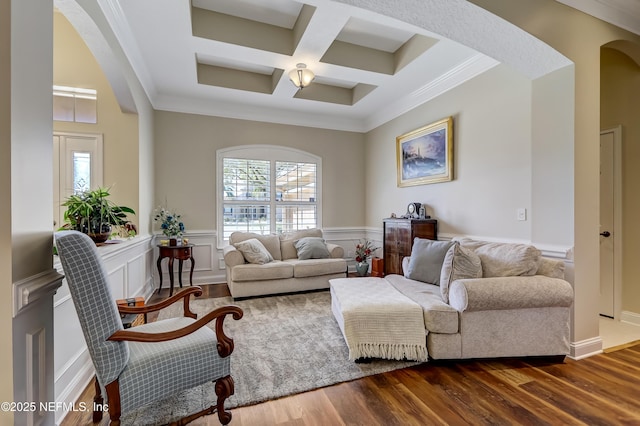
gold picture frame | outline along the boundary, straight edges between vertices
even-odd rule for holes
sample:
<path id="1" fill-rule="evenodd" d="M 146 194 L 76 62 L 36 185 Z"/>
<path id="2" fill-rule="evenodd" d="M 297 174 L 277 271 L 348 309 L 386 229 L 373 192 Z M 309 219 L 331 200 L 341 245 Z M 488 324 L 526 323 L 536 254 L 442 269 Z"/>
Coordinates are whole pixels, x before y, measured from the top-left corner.
<path id="1" fill-rule="evenodd" d="M 453 180 L 453 117 L 448 117 L 399 136 L 396 139 L 397 167 L 397 187 L 403 187 L 436 183 L 449 181 Z"/>

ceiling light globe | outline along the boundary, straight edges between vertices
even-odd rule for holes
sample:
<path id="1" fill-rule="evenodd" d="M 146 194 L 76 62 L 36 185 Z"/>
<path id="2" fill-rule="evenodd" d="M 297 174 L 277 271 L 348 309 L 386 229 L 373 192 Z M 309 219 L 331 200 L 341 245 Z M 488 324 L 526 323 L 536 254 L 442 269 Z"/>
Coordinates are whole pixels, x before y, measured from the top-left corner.
<path id="1" fill-rule="evenodd" d="M 293 84 L 300 89 L 301 89 L 309 85 L 315 78 L 315 74 L 311 70 L 307 69 L 305 64 L 297 64 L 297 68 L 289 72 L 289 77 Z"/>

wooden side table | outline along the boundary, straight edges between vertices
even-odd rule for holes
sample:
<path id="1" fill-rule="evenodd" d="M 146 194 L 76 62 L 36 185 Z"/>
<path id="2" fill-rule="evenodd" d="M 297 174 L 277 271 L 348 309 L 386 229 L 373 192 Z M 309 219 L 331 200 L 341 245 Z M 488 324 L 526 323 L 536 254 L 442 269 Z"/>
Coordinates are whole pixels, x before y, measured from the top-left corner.
<path id="1" fill-rule="evenodd" d="M 174 259 L 179 259 L 179 284 L 182 289 L 182 280 L 183 260 L 190 260 L 191 264 L 190 271 L 190 278 L 189 282 L 192 286 L 192 281 L 195 262 L 192 253 L 193 243 L 180 246 L 168 246 L 158 245 L 159 249 L 159 255 L 157 261 L 157 265 L 160 281 L 158 292 L 159 293 L 162 287 L 163 278 L 161 266 L 162 259 L 169 258 L 168 265 L 170 280 L 170 296 L 172 295 L 174 287 L 174 280 L 173 265 Z"/>

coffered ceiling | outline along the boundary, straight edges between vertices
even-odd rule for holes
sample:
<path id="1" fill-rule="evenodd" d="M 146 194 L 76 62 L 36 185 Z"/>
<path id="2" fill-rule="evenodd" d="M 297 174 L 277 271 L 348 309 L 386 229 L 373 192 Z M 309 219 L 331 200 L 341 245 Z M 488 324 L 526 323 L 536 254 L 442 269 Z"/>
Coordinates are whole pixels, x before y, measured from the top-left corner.
<path id="1" fill-rule="evenodd" d="M 367 131 L 494 66 L 499 63 L 467 47 L 417 27 L 361 9 L 326 0 L 98 0 L 112 28 L 156 109 L 346 130 Z M 298 63 L 303 63 L 317 75 L 313 84 L 298 91 L 287 75 Z"/>
<path id="2" fill-rule="evenodd" d="M 488 19 L 485 11 L 463 0 L 421 0 L 422 20 L 431 20 L 433 32 L 407 23 L 419 19 L 387 4 L 391 15 L 401 17 L 402 21 L 352 6 L 368 2 L 357 0 L 54 0 L 56 4 L 78 30 L 108 74 L 121 105 L 127 104 L 116 73 L 110 72 L 104 58 L 109 56 L 105 41 L 95 37 L 96 24 L 81 20 L 78 6 L 100 8 L 155 109 L 354 131 L 368 131 L 447 91 L 505 60 L 530 79 L 567 64 L 566 58 L 504 21 Z M 605 19 L 612 13 L 637 30 L 640 11 L 636 0 L 561 0 L 566 4 Z M 299 91 L 289 80 L 287 73 L 303 62 L 317 76 L 311 85 Z M 466 46 L 476 46 L 497 60 Z M 445 37 L 455 33 L 459 35 L 456 42 Z"/>

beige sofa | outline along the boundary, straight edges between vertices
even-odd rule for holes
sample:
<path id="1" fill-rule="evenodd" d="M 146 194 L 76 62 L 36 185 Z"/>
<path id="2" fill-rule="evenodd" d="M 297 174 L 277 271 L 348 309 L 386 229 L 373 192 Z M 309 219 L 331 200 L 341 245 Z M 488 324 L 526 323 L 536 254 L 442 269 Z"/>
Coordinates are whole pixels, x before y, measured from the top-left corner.
<path id="1" fill-rule="evenodd" d="M 290 233 L 263 235 L 246 232 L 234 232 L 229 239 L 229 244 L 223 250 L 226 267 L 227 282 L 231 295 L 236 298 L 294 292 L 329 288 L 329 279 L 346 276 L 347 266 L 343 248 L 335 244 L 325 243 L 329 258 L 321 258 L 299 259 L 295 244 L 303 238 L 323 238 L 322 231 L 318 229 L 310 229 Z M 248 263 L 244 255 L 235 246 L 242 242 L 256 238 L 267 249 L 273 260 L 262 264 Z"/>
<path id="2" fill-rule="evenodd" d="M 562 261 L 544 258 L 536 247 L 518 244 L 492 243 L 462 239 L 457 241 L 459 252 L 464 254 L 467 265 L 480 261 L 481 273 L 472 278 L 464 276 L 476 275 L 470 268 L 462 274 L 455 270 L 456 259 L 450 259 L 453 250 L 448 250 L 439 285 L 430 284 L 400 275 L 387 275 L 385 280 L 407 297 L 421 306 L 423 311 L 429 357 L 436 359 L 445 359 L 565 355 L 569 353 L 570 330 L 570 312 L 573 299 L 573 288 L 564 278 L 564 265 Z M 405 258 L 403 262 L 404 271 L 407 271 L 411 258 Z"/>

